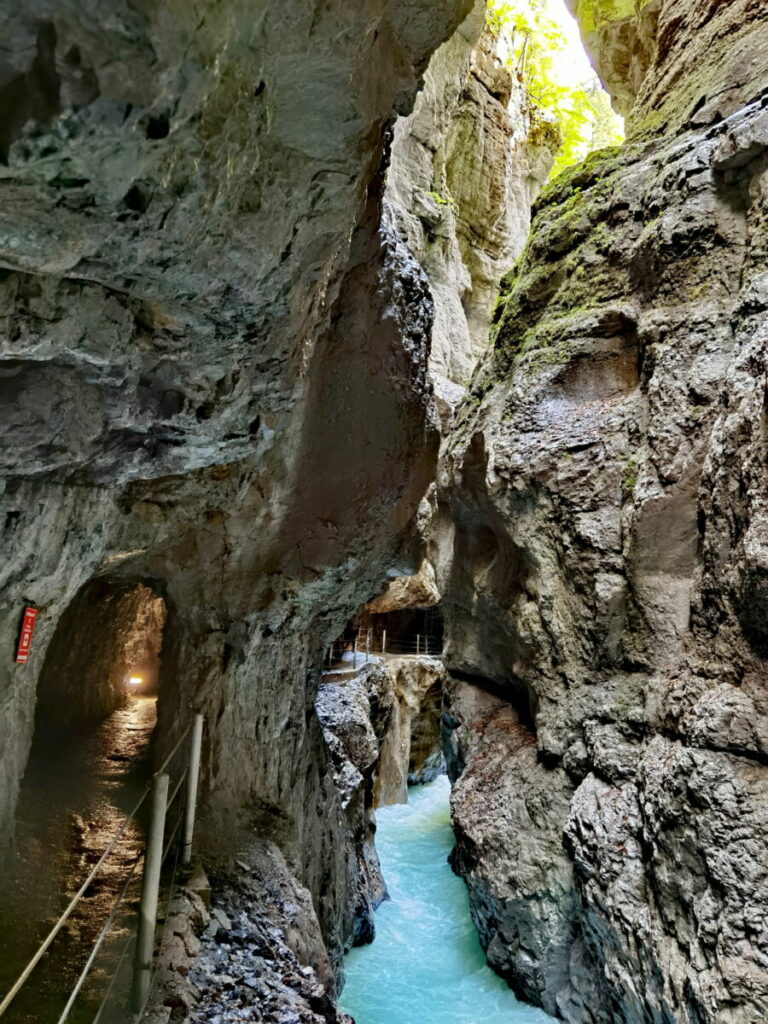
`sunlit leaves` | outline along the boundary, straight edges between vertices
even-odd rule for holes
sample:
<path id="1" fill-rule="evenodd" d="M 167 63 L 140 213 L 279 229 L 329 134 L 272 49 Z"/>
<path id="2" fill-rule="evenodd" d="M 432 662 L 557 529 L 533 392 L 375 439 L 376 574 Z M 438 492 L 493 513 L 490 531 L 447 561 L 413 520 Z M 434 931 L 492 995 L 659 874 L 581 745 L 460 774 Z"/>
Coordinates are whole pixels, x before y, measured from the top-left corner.
<path id="1" fill-rule="evenodd" d="M 550 15 L 547 0 L 487 0 L 487 18 L 490 28 L 499 39 L 499 49 L 509 66 L 525 86 L 533 104 L 533 115 L 555 120 L 559 126 L 562 140 L 552 170 L 553 175 L 581 160 L 592 150 L 619 143 L 623 137 L 623 122 L 612 110 L 609 99 L 596 77 L 589 81 L 575 86 L 563 72 L 563 63 L 568 60 L 567 41 L 555 19 Z"/>

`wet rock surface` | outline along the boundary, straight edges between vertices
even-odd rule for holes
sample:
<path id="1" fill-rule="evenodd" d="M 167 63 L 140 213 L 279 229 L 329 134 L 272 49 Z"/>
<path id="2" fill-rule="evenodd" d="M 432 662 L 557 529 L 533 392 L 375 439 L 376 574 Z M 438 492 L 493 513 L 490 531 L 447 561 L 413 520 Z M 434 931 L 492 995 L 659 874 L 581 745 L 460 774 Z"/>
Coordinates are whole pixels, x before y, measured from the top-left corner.
<path id="1" fill-rule="evenodd" d="M 749 4 L 662 4 L 658 25 L 663 45 L 639 91 L 631 122 L 636 137 L 621 149 L 594 155 L 556 180 L 537 203 L 529 246 L 504 285 L 504 302 L 494 328 L 495 344 L 461 407 L 441 465 L 438 579 L 446 615 L 446 666 L 456 681 L 446 723 L 448 769 L 458 776 L 454 798 L 458 867 L 468 880 L 475 918 L 492 964 L 522 993 L 573 1024 L 657 1021 L 758 1024 L 768 1005 L 765 977 L 768 854 L 764 836 L 766 644 L 760 619 L 765 581 L 766 252 L 765 51 L 767 12 Z M 721 60 L 725 38 L 754 58 L 739 76 Z M 706 85 L 710 60 L 713 83 L 731 75 L 720 115 Z M 677 92 L 669 85 L 673 67 L 689 76 Z M 655 110 L 660 137 L 650 138 L 647 117 Z M 695 24 L 703 31 L 685 44 L 681 36 Z M 476 690 L 491 708 L 473 711 Z"/>
<path id="2" fill-rule="evenodd" d="M 365 823 L 351 821 L 314 705 L 322 654 L 355 609 L 421 561 L 412 525 L 420 499 L 433 477 L 438 437 L 427 364 L 433 308 L 424 273 L 381 214 L 389 126 L 397 113 L 408 114 L 430 56 L 468 14 L 467 0 L 365 5 L 268 4 L 257 12 L 239 0 L 168 10 L 32 0 L 2 11 L 0 150 L 0 238 L 3 570 L 0 634 L 8 652 L 15 644 L 21 607 L 37 604 L 38 622 L 30 663 L 0 669 L 0 833 L 6 837 L 33 733 L 38 677 L 56 629 L 81 588 L 98 578 L 108 593 L 146 585 L 166 601 L 156 753 L 167 752 L 195 709 L 206 716 L 199 837 L 206 856 L 216 862 L 242 829 L 253 829 L 278 846 L 314 902 L 335 969 L 359 927 L 359 862 L 354 835 Z M 83 637 L 98 634 L 99 611 L 86 608 L 75 625 Z"/>
<path id="3" fill-rule="evenodd" d="M 275 848 L 251 846 L 234 876 L 215 879 L 216 895 L 209 913 L 198 898 L 182 888 L 172 902 L 161 958 L 160 993 L 147 1016 L 149 1024 L 183 1021 L 189 1024 L 231 1024 L 249 1021 L 271 1024 L 349 1024 L 352 1020 L 335 1009 L 333 980 L 328 960 L 310 962 L 307 955 L 318 947 L 319 927 L 307 892 L 298 887 Z"/>

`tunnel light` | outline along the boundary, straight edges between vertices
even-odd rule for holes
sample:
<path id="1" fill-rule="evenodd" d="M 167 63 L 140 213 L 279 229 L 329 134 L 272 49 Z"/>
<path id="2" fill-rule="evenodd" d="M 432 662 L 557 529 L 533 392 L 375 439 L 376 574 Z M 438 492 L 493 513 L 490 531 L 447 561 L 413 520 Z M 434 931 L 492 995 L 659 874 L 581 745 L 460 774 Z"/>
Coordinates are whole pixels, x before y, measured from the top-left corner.
<path id="1" fill-rule="evenodd" d="M 131 675 L 128 679 L 129 685 L 136 686 L 140 685 L 143 681 L 143 677 L 135 675 Z"/>

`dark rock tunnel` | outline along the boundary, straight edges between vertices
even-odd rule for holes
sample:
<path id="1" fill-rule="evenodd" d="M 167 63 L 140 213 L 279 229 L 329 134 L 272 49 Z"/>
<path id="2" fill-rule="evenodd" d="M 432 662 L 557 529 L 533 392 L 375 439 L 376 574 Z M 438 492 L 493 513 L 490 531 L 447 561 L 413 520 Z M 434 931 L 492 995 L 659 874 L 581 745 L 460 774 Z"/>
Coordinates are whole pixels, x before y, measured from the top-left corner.
<path id="1" fill-rule="evenodd" d="M 60 619 L 48 649 L 38 683 L 36 718 L 41 722 L 63 726 L 96 724 L 130 699 L 131 694 L 156 695 L 159 687 L 162 637 L 166 619 L 165 601 L 152 587 L 140 582 L 98 577 L 83 585 Z"/>
<path id="2" fill-rule="evenodd" d="M 60 1004 L 76 980 L 83 937 L 95 941 L 98 924 L 124 883 L 128 884 L 141 847 L 146 823 L 145 807 L 132 821 L 131 814 L 147 787 L 153 766 L 153 747 L 166 603 L 155 584 L 132 579 L 97 576 L 82 586 L 58 620 L 38 678 L 34 731 L 12 829 L 0 853 L 5 886 L 0 902 L 0 918 L 4 923 L 0 945 L 0 989 L 9 988 L 79 884 L 130 815 L 105 869 L 87 890 L 36 974 L 37 985 L 22 991 L 5 1018 L 12 1024 L 31 1024 Z M 86 991 L 74 1021 L 90 1019 L 104 988 L 96 982 Z M 130 889 L 127 909 L 136 892 Z"/>

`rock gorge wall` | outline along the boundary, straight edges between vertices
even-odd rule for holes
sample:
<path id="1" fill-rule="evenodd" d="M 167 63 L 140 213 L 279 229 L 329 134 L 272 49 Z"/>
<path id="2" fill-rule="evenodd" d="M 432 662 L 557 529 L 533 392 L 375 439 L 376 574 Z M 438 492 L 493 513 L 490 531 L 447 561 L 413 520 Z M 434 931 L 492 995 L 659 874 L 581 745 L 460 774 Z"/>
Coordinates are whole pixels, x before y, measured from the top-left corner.
<path id="1" fill-rule="evenodd" d="M 441 753 L 441 717 L 444 670 L 441 659 L 430 657 L 395 657 L 386 659 L 383 668 L 391 678 L 395 697 L 391 721 L 383 741 L 377 763 L 374 784 L 374 805 L 379 806 L 407 802 L 407 785 L 430 781 L 444 770 Z"/>
<path id="2" fill-rule="evenodd" d="M 96 577 L 114 590 L 141 583 L 163 598 L 167 609 L 160 686 L 159 748 L 170 743 L 194 707 L 206 713 L 203 825 L 211 858 L 226 862 L 255 827 L 279 848 L 288 868 L 309 891 L 336 969 L 344 945 L 370 925 L 360 821 L 351 821 L 313 704 L 322 652 L 353 612 L 391 577 L 415 570 L 417 552 L 409 539 L 417 504 L 434 474 L 437 437 L 426 365 L 433 309 L 424 275 L 401 241 L 382 223 L 380 207 L 387 135 L 394 114 L 408 112 L 429 57 L 467 15 L 467 1 L 253 4 L 240 1 L 163 6 L 30 0 L 3 7 L 0 139 L 0 255 L 3 326 L 0 355 L 3 449 L 2 667 L 0 671 L 0 831 L 8 827 L 31 739 L 37 680 L 55 629 L 81 587 Z M 11 665 L 21 607 L 30 601 L 40 609 L 32 656 L 27 666 Z M 92 630 L 97 618 L 86 616 L 77 629 Z"/>
<path id="3" fill-rule="evenodd" d="M 608 57 L 632 99 L 632 138 L 622 149 L 601 153 L 554 181 L 537 204 L 528 248 L 505 283 L 492 349 L 476 375 L 442 460 L 440 485 L 443 549 L 437 580 L 444 598 L 450 685 L 445 721 L 457 843 L 456 865 L 468 881 L 474 916 L 490 961 L 520 993 L 566 1021 L 754 1024 L 765 1019 L 768 888 L 766 719 L 768 562 L 766 444 L 768 364 L 765 222 L 768 197 L 768 8 L 754 2 L 663 2 L 628 6 L 622 24 L 608 18 L 590 45 L 612 44 Z M 622 41 L 653 28 L 648 58 L 639 70 Z"/>
<path id="4" fill-rule="evenodd" d="M 488 346 L 488 331 L 500 279 L 524 245 L 530 224 L 530 206 L 547 178 L 559 140 L 558 129 L 535 108 L 524 87 L 497 56 L 497 41 L 485 23 L 485 0 L 478 0 L 466 20 L 432 58 L 412 113 L 395 124 L 385 198 L 395 228 L 426 273 L 435 305 L 430 365 L 440 406 L 455 404 L 461 393 L 455 385 L 466 386 L 476 363 Z"/>

